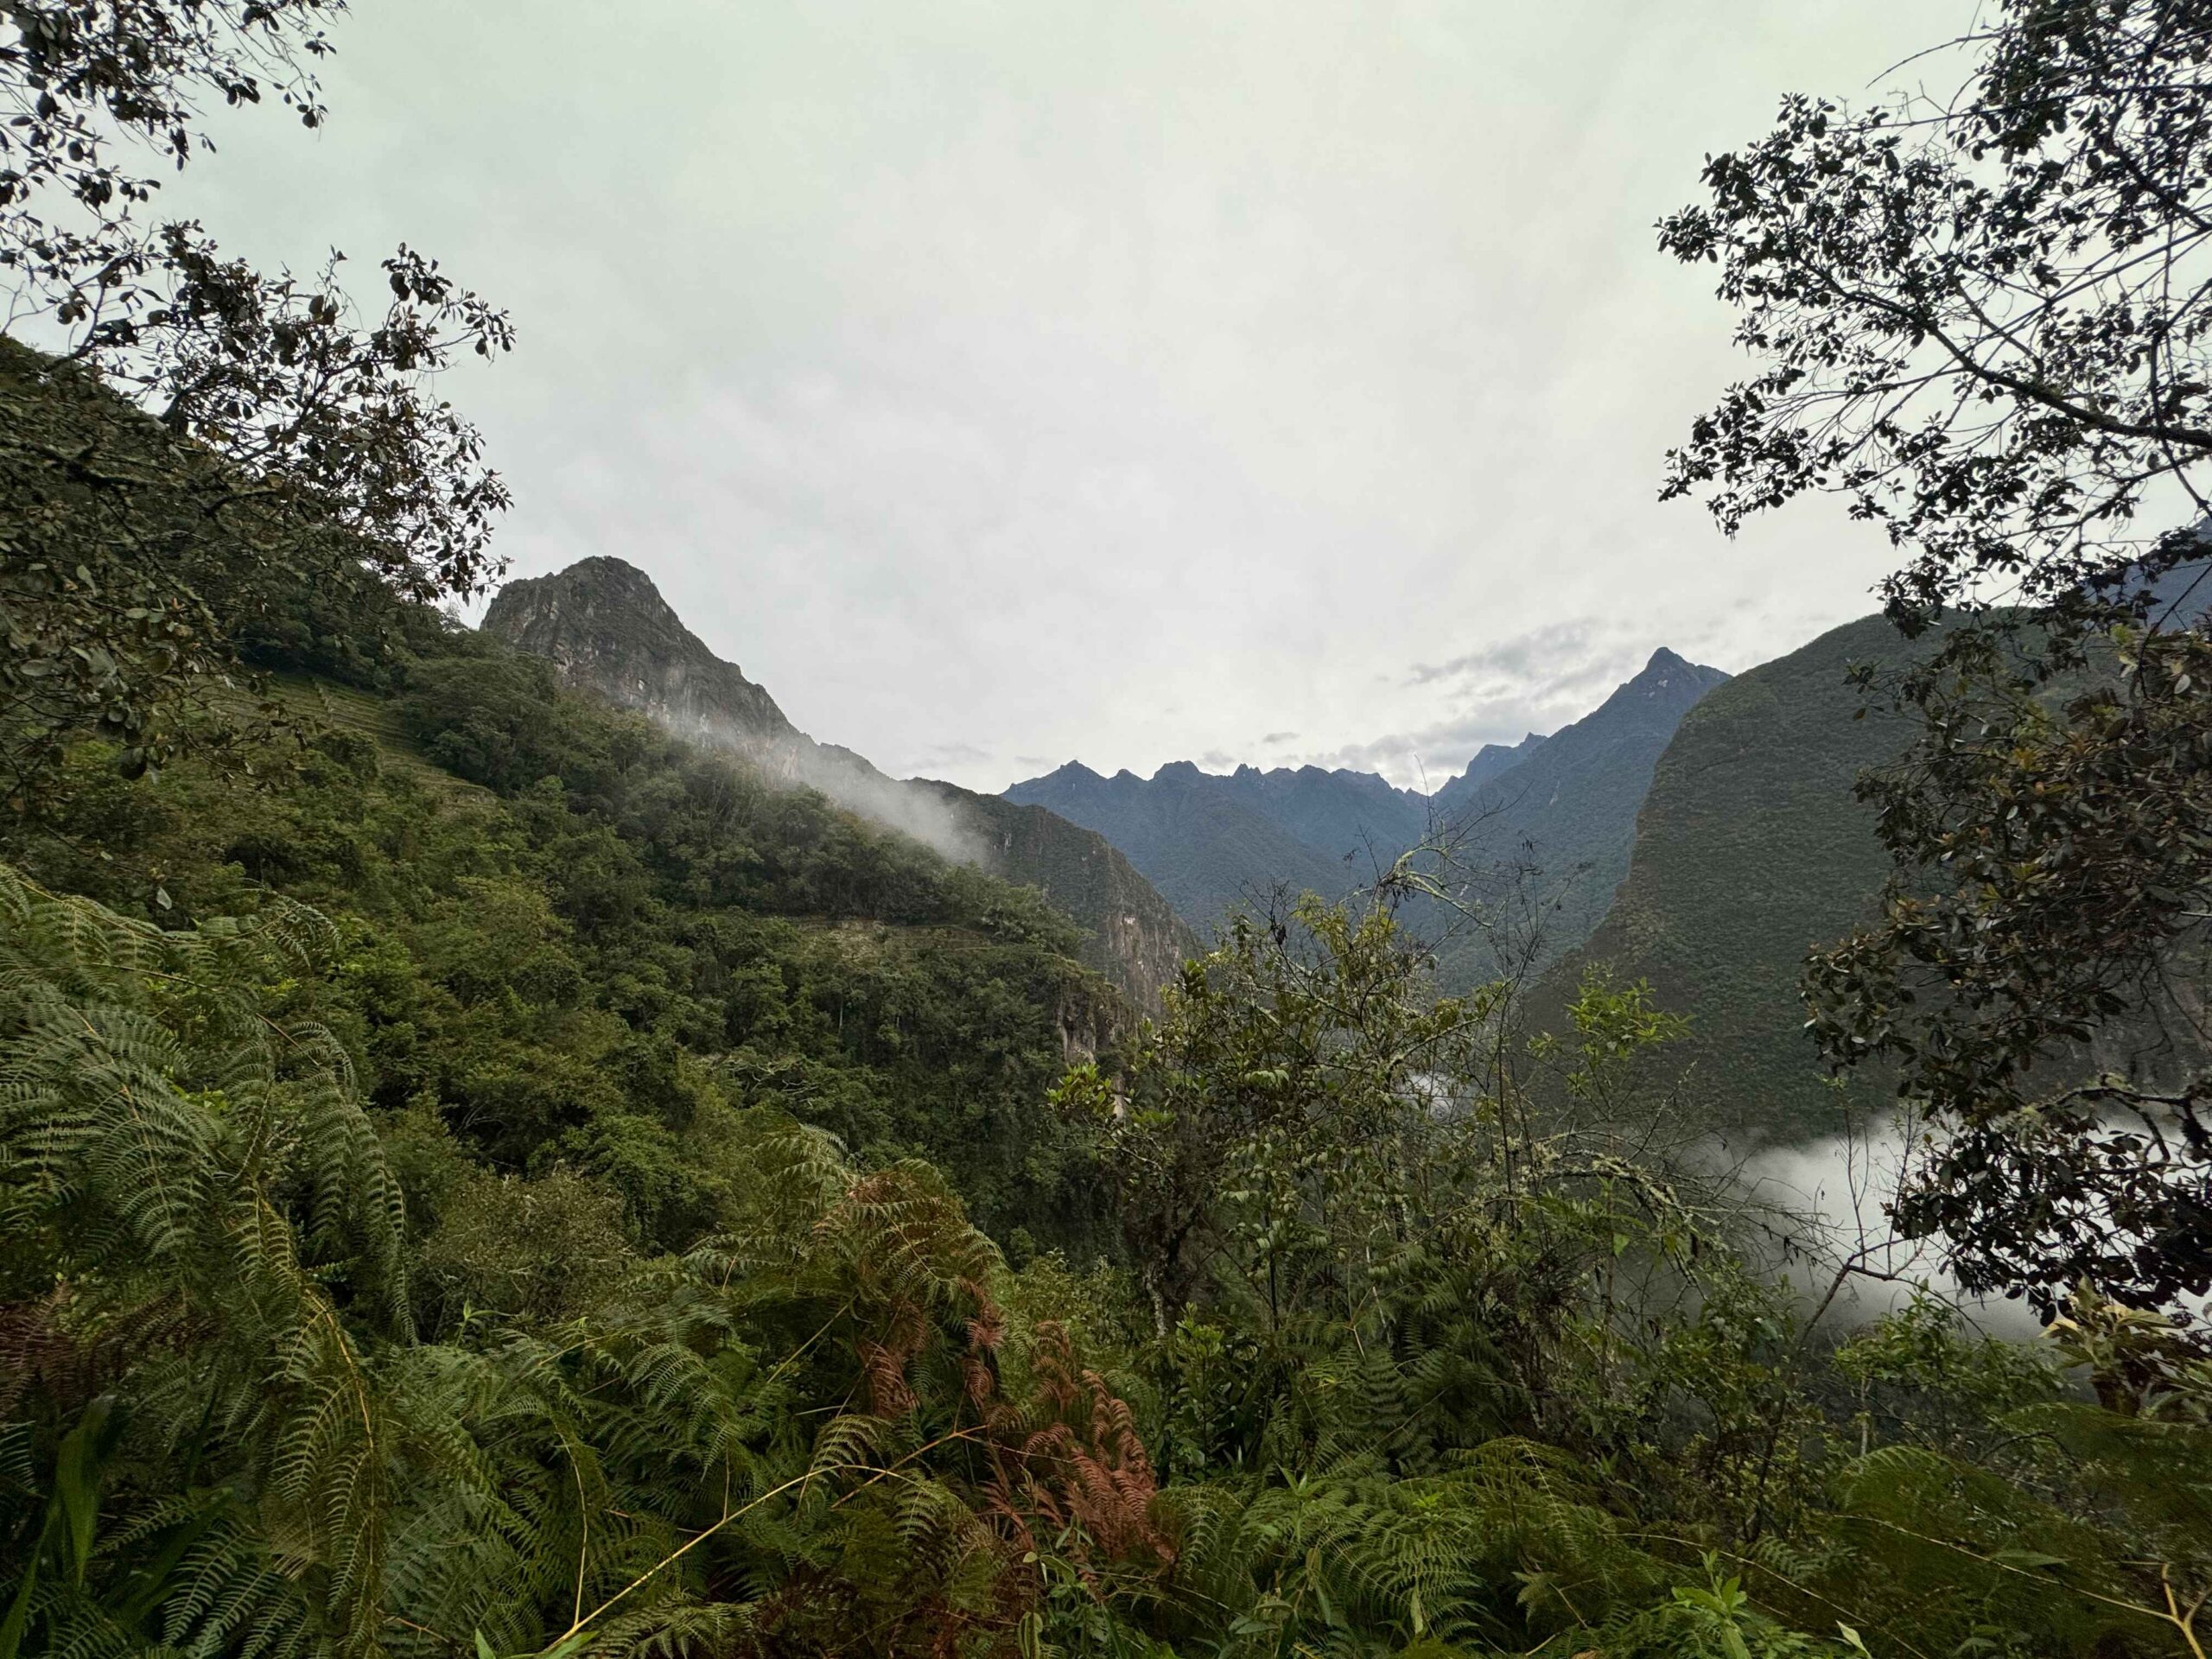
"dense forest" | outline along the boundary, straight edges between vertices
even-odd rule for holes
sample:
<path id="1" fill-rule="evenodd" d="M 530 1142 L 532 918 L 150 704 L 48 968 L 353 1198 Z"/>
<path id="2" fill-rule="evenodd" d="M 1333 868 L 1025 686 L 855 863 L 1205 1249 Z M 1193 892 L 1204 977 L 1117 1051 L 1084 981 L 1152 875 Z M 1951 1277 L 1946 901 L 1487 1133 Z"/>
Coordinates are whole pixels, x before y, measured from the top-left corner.
<path id="1" fill-rule="evenodd" d="M 2187 1025 L 2212 906 L 2212 639 L 2158 613 L 2158 577 L 2201 554 L 2196 534 L 2129 535 L 2150 486 L 2189 486 L 2212 455 L 2198 245 L 2212 200 L 2212 10 L 2144 0 L 1997 5 L 1955 108 L 1787 102 L 1773 134 L 1707 165 L 1707 200 L 1661 226 L 1665 251 L 1713 267 L 1759 371 L 1697 422 L 1666 483 L 1733 524 L 1807 491 L 1841 490 L 1904 550 L 1886 595 L 1904 667 L 1853 679 L 1910 736 L 1902 759 L 1835 784 L 1887 855 L 1883 896 L 1802 966 L 1811 1055 L 1900 1096 L 1924 1128 L 1896 1191 L 1839 1225 L 1767 1203 L 1711 1155 L 1684 1018 L 1595 956 L 1541 1009 L 1513 978 L 1446 995 L 1416 919 L 1465 900 L 1408 858 L 1358 894 L 1234 914 L 1146 1019 L 1084 961 L 1082 930 L 1046 899 L 564 686 L 547 663 L 454 624 L 439 605 L 490 588 L 505 488 L 437 376 L 513 343 L 505 315 L 403 248 L 372 316 L 323 275 L 268 276 L 158 214 L 149 158 L 199 164 L 200 106 L 265 101 L 315 124 L 324 0 L 77 0 L 10 8 L 0 23 L 0 257 L 18 294 L 0 389 L 0 1656 L 1069 1655 L 1603 1656 L 2204 1656 L 2212 1623 L 2212 1140 L 2201 1049 L 2177 1037 L 2157 1072 L 2081 1068 L 2113 1033 Z"/>

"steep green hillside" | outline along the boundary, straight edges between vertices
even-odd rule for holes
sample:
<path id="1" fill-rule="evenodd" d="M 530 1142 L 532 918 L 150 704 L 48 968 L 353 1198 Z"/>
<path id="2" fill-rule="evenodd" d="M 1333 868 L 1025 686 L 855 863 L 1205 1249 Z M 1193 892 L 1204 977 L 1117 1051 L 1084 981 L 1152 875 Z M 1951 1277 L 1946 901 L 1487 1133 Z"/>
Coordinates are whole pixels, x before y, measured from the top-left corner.
<path id="1" fill-rule="evenodd" d="M 303 678 L 279 687 L 295 727 L 246 747 L 258 777 L 196 764 L 132 786 L 97 744 L 79 751 L 71 804 L 52 834 L 22 838 L 10 852 L 41 883 L 181 924 L 207 914 L 251 911 L 274 893 L 313 904 L 336 923 L 341 940 L 331 1021 L 358 1053 L 369 1102 L 467 1147 L 493 1167 L 539 1175 L 564 1164 L 590 1172 L 622 1195 L 629 1224 L 644 1241 L 680 1245 L 713 1206 L 709 1159 L 687 1143 L 704 1101 L 778 1107 L 829 1128 L 871 1160 L 926 1154 L 953 1170 L 980 1219 L 1001 1233 L 1092 1249 L 1103 1239 L 1096 1178 L 1043 1097 L 1063 1067 L 1114 1040 L 1127 1016 L 1110 987 L 1072 961 L 1076 930 L 1027 889 L 1008 887 L 797 790 L 768 787 L 737 762 L 690 750 L 639 721 L 560 691 L 543 664 L 472 650 L 410 664 L 397 701 Z"/>
<path id="2" fill-rule="evenodd" d="M 909 787 L 938 793 L 983 844 L 982 866 L 1004 880 L 1036 889 L 1085 931 L 1077 953 L 1081 960 L 1109 979 L 1140 1012 L 1157 1012 L 1160 989 L 1173 981 L 1185 962 L 1203 950 L 1198 936 L 1122 853 L 1102 836 L 1051 811 L 934 780 L 916 779 Z"/>
<path id="3" fill-rule="evenodd" d="M 616 706 L 637 710 L 677 736 L 739 754 L 768 778 L 817 790 L 860 816 L 920 839 L 955 860 L 972 862 L 1002 880 L 1038 888 L 1085 931 L 1077 952 L 1141 1010 L 1157 1011 L 1160 992 L 1199 943 L 1165 899 L 1101 836 L 1065 819 L 934 780 L 891 779 L 851 749 L 822 743 L 793 727 L 766 690 L 715 654 L 683 623 L 645 572 L 617 558 L 585 559 L 550 575 L 511 582 L 495 597 L 484 619 L 485 632 L 552 664 L 563 685 Z"/>
<path id="4" fill-rule="evenodd" d="M 1904 663 L 1914 651 L 1881 616 L 1847 624 L 1712 691 L 1681 722 L 1657 765 L 1637 822 L 1633 856 L 1613 906 L 1586 944 L 1560 961 L 1537 1006 L 1539 1020 L 1588 963 L 1609 963 L 1622 977 L 1649 980 L 1662 1005 L 1692 1018 L 1682 1053 L 1701 1073 L 1698 1092 L 1717 1125 L 1749 1134 L 1796 1138 L 1837 1128 L 1842 1109 L 1804 1036 L 1796 982 L 1808 948 L 1838 938 L 1865 914 L 1890 867 L 1852 786 L 1863 768 L 1894 760 L 1907 742 L 1907 731 L 1844 682 L 1853 662 Z"/>
<path id="5" fill-rule="evenodd" d="M 561 683 L 555 666 L 342 582 L 302 584 L 276 574 L 230 625 L 270 685 L 213 688 L 194 760 L 130 779 L 80 716 L 46 819 L 10 816 L 0 854 L 0 1655 L 142 1653 L 441 1659 L 454 1655 L 1016 1656 L 1545 1653 L 1831 1655 L 1840 1615 L 1871 1634 L 1849 1651 L 2115 1654 L 2108 1603 L 2158 1594 L 2166 1553 L 2202 1560 L 2158 1482 L 2202 1488 L 2212 1452 L 2182 1436 L 2207 1403 L 2189 1371 L 2096 1376 L 2135 1415 L 2062 1405 L 2060 1368 L 1963 1335 L 1929 1301 L 1835 1351 L 1712 1219 L 1729 1209 L 1693 1168 L 1638 1165 L 1639 1052 L 1662 1033 L 1639 992 L 1593 993 L 1546 1061 L 1602 1119 L 1546 1115 L 1523 1048 L 1502 1049 L 1380 912 L 1304 910 L 1297 933 L 1240 929 L 1103 1067 L 1065 1069 L 1121 1036 L 1125 1008 L 1045 899 Z M 2097 1451 L 2078 1484 L 2069 1459 L 2029 1462 L 2065 1435 Z M 1006 804 L 1007 849 L 1052 815 Z M 1980 1527 L 1948 1542 L 1968 1484 Z M 1988 1552 L 2033 1541 L 2032 1572 Z"/>

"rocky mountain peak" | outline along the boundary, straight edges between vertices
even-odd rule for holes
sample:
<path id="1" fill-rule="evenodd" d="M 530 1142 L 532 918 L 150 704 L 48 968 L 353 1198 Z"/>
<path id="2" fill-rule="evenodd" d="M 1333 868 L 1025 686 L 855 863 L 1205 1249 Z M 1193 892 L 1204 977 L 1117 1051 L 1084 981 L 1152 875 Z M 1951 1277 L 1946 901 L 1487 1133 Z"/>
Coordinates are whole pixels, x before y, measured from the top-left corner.
<path id="1" fill-rule="evenodd" d="M 1624 693 L 1648 697 L 1669 697 L 1693 702 L 1730 677 L 1724 671 L 1694 663 L 1663 645 L 1654 652 L 1643 670 L 1620 689 Z"/>
<path id="2" fill-rule="evenodd" d="M 1011 881 L 1035 887 L 1088 932 L 1083 959 L 1113 982 L 1136 1008 L 1150 1010 L 1197 942 L 1165 901 L 1103 837 L 1040 807 L 1021 808 L 948 785 L 891 779 L 852 750 L 819 742 L 791 725 L 770 695 L 686 628 L 646 573 L 618 558 L 599 556 L 550 575 L 512 582 L 493 599 L 483 631 L 552 663 L 567 685 L 640 713 L 686 740 L 741 754 L 771 780 L 814 789 L 850 810 Z M 1074 784 L 1096 776 L 1072 761 L 1062 772 Z"/>
<path id="3" fill-rule="evenodd" d="M 786 741 L 798 734 L 769 694 L 715 654 L 681 621 L 646 573 L 619 558 L 602 556 L 585 559 L 550 575 L 512 581 L 494 597 L 484 620 L 483 631 L 554 663 L 566 681 L 652 717 L 682 737 L 744 747 Z"/>

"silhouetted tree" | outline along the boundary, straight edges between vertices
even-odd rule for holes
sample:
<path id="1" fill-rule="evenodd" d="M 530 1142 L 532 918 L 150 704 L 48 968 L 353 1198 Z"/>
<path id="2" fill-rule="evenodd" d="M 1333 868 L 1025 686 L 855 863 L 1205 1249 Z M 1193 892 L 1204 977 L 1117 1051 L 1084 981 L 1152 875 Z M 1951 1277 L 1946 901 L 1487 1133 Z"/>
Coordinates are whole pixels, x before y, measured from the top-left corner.
<path id="1" fill-rule="evenodd" d="M 1895 689 L 1926 726 L 1906 766 L 1864 785 L 1897 871 L 1878 921 L 1811 963 L 1815 1036 L 1839 1065 L 1880 1058 L 1954 1129 L 1897 1205 L 1908 1230 L 1948 1230 L 1968 1281 L 2052 1299 L 2084 1275 L 2119 1298 L 2160 1302 L 2212 1286 L 2212 1137 L 2208 1137 L 2200 980 L 2212 899 L 2212 648 L 2189 613 L 2212 461 L 2212 7 L 2196 0 L 2005 0 L 1979 30 L 1929 60 L 1967 66 L 1955 93 L 1904 95 L 1867 111 L 1796 96 L 1765 139 L 1707 162 L 1708 200 L 1662 221 L 1661 245 L 1684 261 L 1714 263 L 1758 372 L 1728 391 L 1669 459 L 1666 496 L 1702 494 L 1724 529 L 1812 490 L 1840 493 L 1904 556 L 1884 586 L 1890 615 L 1910 635 L 1944 623 L 1943 647 Z"/>
<path id="2" fill-rule="evenodd" d="M 197 223 L 158 217 L 158 183 L 137 161 L 185 164 L 213 146 L 202 107 L 279 101 L 312 129 L 324 118 L 311 66 L 330 50 L 321 27 L 343 0 L 70 0 L 7 6 L 0 34 L 0 268 L 10 286 L 6 334 L 53 355 L 10 358 L 0 461 L 0 717 L 13 799 L 29 805 L 71 733 L 92 724 L 118 740 L 132 770 L 157 760 L 175 743 L 177 704 L 230 665 L 207 607 L 276 575 L 328 583 L 377 578 L 417 599 L 472 593 L 496 573 L 488 538 L 509 494 L 483 460 L 480 433 L 435 392 L 435 377 L 461 356 L 494 357 L 512 345 L 509 319 L 404 245 L 381 264 L 386 296 L 365 313 L 339 286 L 339 253 L 312 276 L 269 275 L 221 252 Z M 155 417 L 121 446 L 64 418 L 47 382 L 70 373 L 92 376 Z M 146 530 L 148 493 L 181 487 L 192 505 Z"/>

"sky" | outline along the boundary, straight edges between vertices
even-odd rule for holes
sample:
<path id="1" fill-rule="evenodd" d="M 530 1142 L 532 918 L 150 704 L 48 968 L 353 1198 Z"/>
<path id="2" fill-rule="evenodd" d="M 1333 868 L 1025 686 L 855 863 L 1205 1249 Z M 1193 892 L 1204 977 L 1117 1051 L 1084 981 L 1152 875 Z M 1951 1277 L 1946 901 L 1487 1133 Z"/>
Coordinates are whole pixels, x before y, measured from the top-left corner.
<path id="1" fill-rule="evenodd" d="M 696 633 L 768 689 L 798 727 L 883 766 L 994 791 L 1076 758 L 1104 772 L 1166 763 L 1350 766 L 1433 788 L 1481 747 L 1578 718 L 1660 647 L 1737 672 L 1869 610 L 1889 550 L 1829 499 L 1801 502 L 1726 541 L 1694 503 L 1657 501 L 1665 451 L 1744 367 L 1708 269 L 1684 269 L 1656 251 L 1655 220 L 1696 197 L 1705 156 L 1760 137 L 1787 90 L 1866 99 L 1885 70 L 1967 22 L 1968 0 L 357 0 L 322 77 L 332 120 L 312 136 L 273 111 L 223 118 L 220 149 L 166 193 L 235 253 L 306 269 L 337 246 L 372 301 L 376 258 L 404 240 L 512 312 L 522 339 L 511 359 L 453 374 L 443 391 L 480 424 L 518 500 L 498 539 L 517 577 L 606 553 L 641 566 Z"/>

